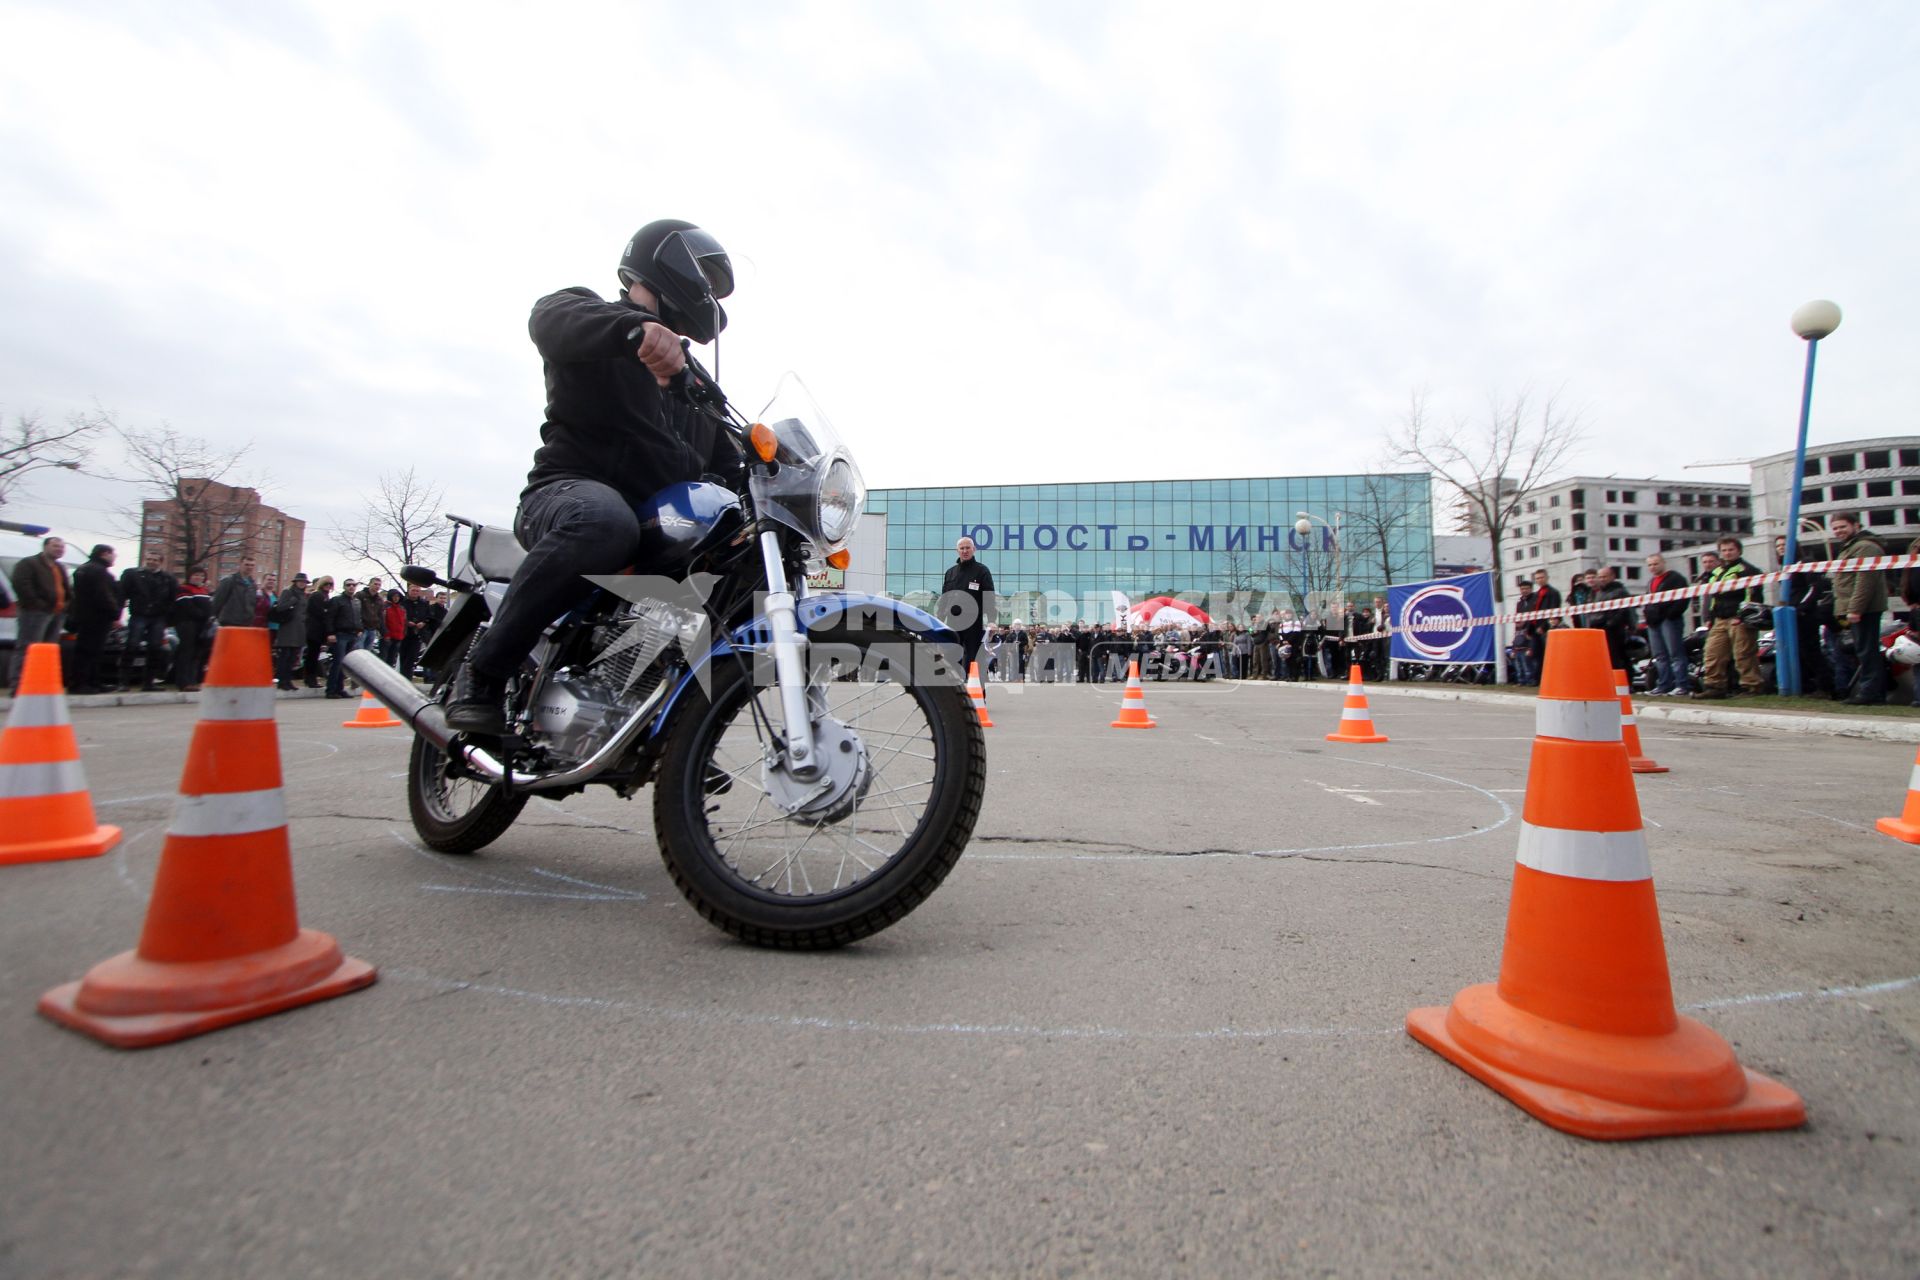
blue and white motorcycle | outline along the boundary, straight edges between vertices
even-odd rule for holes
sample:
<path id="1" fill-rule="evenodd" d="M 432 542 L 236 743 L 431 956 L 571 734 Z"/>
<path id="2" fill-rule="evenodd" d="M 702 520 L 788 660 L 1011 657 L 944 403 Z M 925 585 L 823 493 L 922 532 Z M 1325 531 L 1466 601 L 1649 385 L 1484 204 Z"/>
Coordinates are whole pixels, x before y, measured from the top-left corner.
<path id="1" fill-rule="evenodd" d="M 451 730 L 443 716 L 468 651 L 499 606 L 524 553 L 511 531 L 458 518 L 446 575 L 411 566 L 403 576 L 449 589 L 450 609 L 422 658 L 436 680 L 428 694 L 368 652 L 348 656 L 348 670 L 416 732 L 407 783 L 412 821 L 423 842 L 442 853 L 472 854 L 504 834 L 532 795 L 559 798 L 599 784 L 628 797 L 651 783 L 657 846 L 678 888 L 708 921 L 751 944 L 798 949 L 837 948 L 900 921 L 939 886 L 965 849 L 982 804 L 986 773 L 983 735 L 959 681 L 957 638 L 931 615 L 883 596 L 807 590 L 806 567 L 821 560 L 841 565 L 866 497 L 855 460 L 791 374 L 756 424 L 745 421 L 696 365 L 681 391 L 685 406 L 739 443 L 746 459 L 744 482 L 675 484 L 639 506 L 643 538 L 634 558 L 649 573 L 596 578 L 593 597 L 550 627 L 509 687 L 507 737 L 479 741 Z"/>

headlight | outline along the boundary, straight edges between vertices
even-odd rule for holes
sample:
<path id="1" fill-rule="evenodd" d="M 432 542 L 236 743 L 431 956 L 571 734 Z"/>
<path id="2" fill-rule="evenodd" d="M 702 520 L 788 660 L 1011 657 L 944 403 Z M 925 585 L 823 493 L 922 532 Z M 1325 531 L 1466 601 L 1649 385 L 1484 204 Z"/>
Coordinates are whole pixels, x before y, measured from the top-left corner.
<path id="1" fill-rule="evenodd" d="M 821 536 L 826 543 L 839 544 L 848 538 L 864 507 L 864 487 L 859 474 L 846 457 L 836 457 L 827 468 L 819 485 L 817 507 Z"/>

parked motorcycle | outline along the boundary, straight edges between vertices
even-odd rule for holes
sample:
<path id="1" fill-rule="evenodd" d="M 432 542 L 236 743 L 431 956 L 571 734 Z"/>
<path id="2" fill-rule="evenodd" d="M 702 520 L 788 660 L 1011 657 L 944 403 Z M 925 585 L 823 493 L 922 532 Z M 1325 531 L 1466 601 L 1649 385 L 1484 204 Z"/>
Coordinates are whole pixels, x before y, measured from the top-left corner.
<path id="1" fill-rule="evenodd" d="M 599 784 L 628 799 L 651 783 L 657 847 L 677 887 L 709 922 L 750 944 L 795 949 L 835 948 L 895 924 L 934 891 L 962 855 L 981 807 L 985 783 L 984 738 L 959 681 L 957 637 L 931 615 L 883 596 L 806 590 L 807 562 L 844 550 L 864 509 L 865 489 L 852 455 L 792 374 L 755 424 L 747 422 L 692 359 L 676 388 L 676 410 L 698 415 L 737 442 L 747 463 L 741 475 L 670 486 L 635 506 L 643 531 L 635 559 L 651 573 L 595 577 L 593 596 L 550 627 L 508 686 L 508 735 L 480 740 L 451 730 L 444 717 L 472 646 L 498 611 L 525 552 L 510 530 L 458 518 L 445 577 L 413 565 L 402 576 L 451 591 L 449 612 L 422 657 L 434 680 L 428 695 L 368 652 L 348 656 L 347 668 L 417 734 L 407 775 L 410 817 L 423 843 L 440 852 L 470 855 L 500 837 L 534 795 L 556 799 Z"/>

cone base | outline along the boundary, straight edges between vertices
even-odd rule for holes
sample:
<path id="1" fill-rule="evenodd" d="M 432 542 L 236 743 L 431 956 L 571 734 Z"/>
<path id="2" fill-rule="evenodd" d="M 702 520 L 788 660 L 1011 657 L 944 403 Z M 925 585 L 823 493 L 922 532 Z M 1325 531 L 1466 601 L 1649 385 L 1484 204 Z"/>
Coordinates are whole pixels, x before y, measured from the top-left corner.
<path id="1" fill-rule="evenodd" d="M 1330 733 L 1325 735 L 1326 741 L 1335 742 L 1368 743 L 1385 743 L 1389 741 L 1388 736 L 1377 734 L 1354 734 Z"/>
<path id="2" fill-rule="evenodd" d="M 37 1004 L 39 1012 L 53 1021 L 116 1048 L 134 1049 L 169 1043 L 365 988 L 377 979 L 377 971 L 364 961 L 343 956 L 338 965 L 318 978 L 290 990 L 221 1007 L 120 1014 L 93 1012 L 81 1007 L 86 980 L 64 984 L 45 993 Z"/>
<path id="3" fill-rule="evenodd" d="M 122 832 L 119 827 L 103 825 L 83 835 L 17 844 L 0 845 L 0 865 L 13 865 L 87 858 L 101 856 L 119 842 Z"/>
<path id="4" fill-rule="evenodd" d="M 1902 818 L 1887 817 L 1876 820 L 1875 831 L 1912 844 L 1920 844 L 1920 823 L 1911 823 Z M 5 855 L 0 855 L 0 862 L 6 861 Z"/>
<path id="5" fill-rule="evenodd" d="M 1158 727 L 1157 721 L 1150 717 L 1137 720 L 1129 720 L 1121 719 L 1110 723 L 1109 728 L 1128 729 L 1152 729 Z"/>
<path id="6" fill-rule="evenodd" d="M 354 721 L 342 722 L 341 727 L 351 729 L 372 729 L 401 728 L 405 727 L 404 722 L 394 719 L 386 721 Z"/>
<path id="7" fill-rule="evenodd" d="M 1649 757 L 1630 757 L 1630 771 L 1637 774 L 1644 773 L 1665 773 L 1670 771 L 1668 767 L 1660 765 Z"/>
<path id="8" fill-rule="evenodd" d="M 1667 1109 L 1642 1107 L 1539 1081 L 1493 1064 L 1469 1051 L 1448 1029 L 1448 1007 L 1413 1009 L 1406 1017 L 1408 1034 L 1551 1127 L 1582 1137 L 1597 1140 L 1622 1140 L 1660 1136 L 1795 1128 L 1805 1124 L 1805 1104 L 1791 1089 L 1763 1075 L 1740 1067 L 1746 1086 L 1743 1096 L 1726 1106 Z M 1620 1037 L 1631 1042 L 1643 1037 Z"/>
<path id="9" fill-rule="evenodd" d="M 981 728 L 985 729 L 995 727 L 993 721 L 983 713 L 977 715 L 977 722 Z"/>

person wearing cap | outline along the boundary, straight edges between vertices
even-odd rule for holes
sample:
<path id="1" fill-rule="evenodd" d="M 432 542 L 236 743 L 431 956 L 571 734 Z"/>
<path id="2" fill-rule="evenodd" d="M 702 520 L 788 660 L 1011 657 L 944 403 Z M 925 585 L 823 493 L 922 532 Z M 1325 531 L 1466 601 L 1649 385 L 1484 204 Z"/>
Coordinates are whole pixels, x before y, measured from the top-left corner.
<path id="1" fill-rule="evenodd" d="M 106 641 L 124 606 L 120 587 L 111 570 L 116 554 L 113 546 L 98 544 L 92 548 L 87 562 L 74 572 L 72 581 L 73 593 L 68 620 L 76 635 L 75 652 L 75 670 L 70 691 L 77 694 L 104 692 L 107 688 L 102 682 L 107 675 L 101 668 Z"/>
<path id="2" fill-rule="evenodd" d="M 273 623 L 272 654 L 277 687 L 285 692 L 295 689 L 293 678 L 302 661 L 307 642 L 307 591 L 309 579 L 305 573 L 296 573 L 287 587 L 277 595 L 269 613 L 269 621 Z"/>

